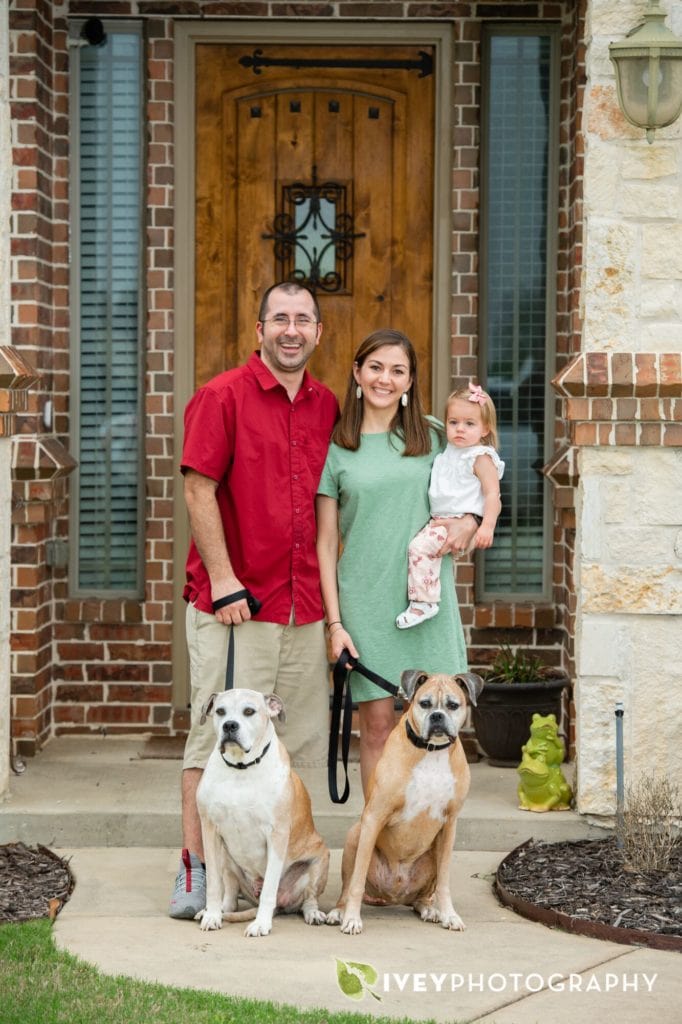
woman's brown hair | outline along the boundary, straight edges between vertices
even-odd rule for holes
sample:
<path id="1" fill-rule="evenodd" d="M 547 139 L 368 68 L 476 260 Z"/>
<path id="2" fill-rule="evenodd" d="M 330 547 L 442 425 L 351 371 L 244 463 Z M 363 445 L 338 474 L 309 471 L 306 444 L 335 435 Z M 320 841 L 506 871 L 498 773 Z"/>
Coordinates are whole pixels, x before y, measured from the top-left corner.
<path id="1" fill-rule="evenodd" d="M 405 407 L 400 403 L 388 431 L 396 435 L 404 444 L 403 456 L 418 456 L 428 454 L 432 448 L 431 425 L 425 416 L 421 403 L 418 380 L 417 360 L 414 348 L 409 338 L 400 332 L 391 328 L 382 328 L 371 333 L 360 344 L 354 356 L 353 366 L 361 367 L 366 359 L 378 349 L 387 345 L 398 345 L 407 355 L 412 382 L 408 395 L 408 402 Z M 363 411 L 362 401 L 357 398 L 357 384 L 351 367 L 347 389 L 342 408 L 341 415 L 332 435 L 332 441 L 341 447 L 354 451 L 360 447 Z"/>

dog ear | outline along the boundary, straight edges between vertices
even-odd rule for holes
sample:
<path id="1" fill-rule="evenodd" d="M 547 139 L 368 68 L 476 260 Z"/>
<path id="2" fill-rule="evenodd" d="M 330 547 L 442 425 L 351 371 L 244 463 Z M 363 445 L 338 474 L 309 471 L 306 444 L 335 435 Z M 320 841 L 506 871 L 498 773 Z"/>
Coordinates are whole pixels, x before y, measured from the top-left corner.
<path id="1" fill-rule="evenodd" d="M 267 710 L 271 718 L 277 717 L 278 721 L 282 723 L 286 723 L 286 714 L 283 703 L 280 697 L 274 694 L 269 694 L 264 697 Z"/>
<path id="2" fill-rule="evenodd" d="M 477 705 L 477 698 L 484 686 L 484 681 L 480 676 L 474 673 L 469 672 L 456 675 L 455 680 L 467 690 L 469 702 L 475 706 Z"/>
<path id="3" fill-rule="evenodd" d="M 427 672 L 421 669 L 410 669 L 402 672 L 400 685 L 408 700 L 411 701 L 416 690 L 428 679 L 429 675 Z"/>
<path id="4" fill-rule="evenodd" d="M 212 714 L 215 701 L 219 695 L 216 691 L 210 695 L 210 696 L 206 703 L 203 706 L 201 710 L 200 725 L 203 725 L 206 721 L 207 717 Z"/>

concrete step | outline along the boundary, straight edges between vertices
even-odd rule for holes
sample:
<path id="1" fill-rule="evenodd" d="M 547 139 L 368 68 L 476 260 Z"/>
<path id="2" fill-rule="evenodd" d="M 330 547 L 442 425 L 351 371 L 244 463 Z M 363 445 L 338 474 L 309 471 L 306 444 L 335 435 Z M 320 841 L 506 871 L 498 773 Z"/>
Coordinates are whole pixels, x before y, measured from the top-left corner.
<path id="1" fill-rule="evenodd" d="M 27 760 L 24 774 L 11 777 L 9 794 L 0 805 L 0 843 L 16 841 L 53 847 L 179 847 L 181 843 L 180 800 L 181 761 L 141 758 L 145 738 L 62 737 L 51 741 L 37 757 Z M 554 841 L 602 836 L 604 832 L 573 811 L 533 814 L 519 810 L 516 798 L 517 775 L 513 769 L 495 768 L 483 761 L 470 765 L 473 783 L 458 824 L 456 847 L 465 850 L 507 851 L 532 837 Z M 326 768 L 308 769 L 299 772 L 311 795 L 316 826 L 331 848 L 342 847 L 349 826 L 359 817 L 363 804 L 358 763 L 349 764 L 350 798 L 345 805 L 333 805 L 328 797 Z M 342 791 L 342 770 L 339 766 L 338 785 Z M 572 773 L 570 765 L 565 769 L 569 781 Z"/>

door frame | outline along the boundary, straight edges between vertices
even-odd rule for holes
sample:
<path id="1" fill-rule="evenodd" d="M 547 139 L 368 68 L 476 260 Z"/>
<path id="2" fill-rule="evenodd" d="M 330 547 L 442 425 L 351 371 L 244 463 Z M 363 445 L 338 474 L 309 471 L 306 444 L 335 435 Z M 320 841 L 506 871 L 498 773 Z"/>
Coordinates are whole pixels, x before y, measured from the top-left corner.
<path id="1" fill-rule="evenodd" d="M 185 562 L 190 535 L 183 497 L 182 478 L 177 470 L 182 446 L 184 409 L 193 392 L 194 352 L 194 246 L 186 243 L 194 238 L 195 155 L 194 150 L 195 107 L 195 59 L 197 43 L 221 43 L 255 45 L 286 43 L 293 45 L 340 45 L 344 44 L 430 46 L 435 47 L 435 85 L 432 348 L 431 399 L 435 414 L 444 406 L 451 382 L 451 308 L 452 222 L 451 180 L 453 159 L 452 94 L 453 23 L 391 22 L 330 22 L 262 21 L 175 22 L 175 196 L 174 237 L 175 241 L 174 308 L 175 312 L 174 409 L 174 450 L 173 511 L 174 523 L 172 663 L 172 698 L 174 708 L 186 707 L 188 668 L 185 641 L 183 587 Z"/>

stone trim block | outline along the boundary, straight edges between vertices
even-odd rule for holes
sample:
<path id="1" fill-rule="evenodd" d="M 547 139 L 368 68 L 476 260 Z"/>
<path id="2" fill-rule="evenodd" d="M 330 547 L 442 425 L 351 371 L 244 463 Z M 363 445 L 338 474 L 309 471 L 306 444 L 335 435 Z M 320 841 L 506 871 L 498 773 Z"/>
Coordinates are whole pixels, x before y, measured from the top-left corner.
<path id="1" fill-rule="evenodd" d="M 8 438 L 17 432 L 16 413 L 25 412 L 28 404 L 27 399 L 27 390 L 41 379 L 31 365 L 17 349 L 11 346 L 2 345 L 0 349 L 0 438 Z"/>
<path id="2" fill-rule="evenodd" d="M 569 362 L 553 379 L 551 383 L 557 392 L 565 397 L 606 398 L 629 397 L 671 397 L 682 398 L 682 357 L 681 353 L 599 352 L 582 352 Z"/>
<path id="3" fill-rule="evenodd" d="M 20 437 L 13 440 L 12 465 L 16 479 L 21 480 L 54 480 L 69 475 L 77 465 L 75 460 L 55 437 Z"/>
<path id="4" fill-rule="evenodd" d="M 566 365 L 552 381 L 554 388 L 564 399 L 564 413 L 569 425 L 569 440 L 575 446 L 642 446 L 677 447 L 682 445 L 682 355 L 678 353 L 657 353 L 587 352 L 579 355 Z M 557 456 L 543 470 L 553 480 L 560 471 L 561 457 Z"/>
<path id="5" fill-rule="evenodd" d="M 573 446 L 563 446 L 542 469 L 543 474 L 557 487 L 576 487 L 579 481 L 578 454 L 577 448 Z"/>

